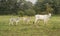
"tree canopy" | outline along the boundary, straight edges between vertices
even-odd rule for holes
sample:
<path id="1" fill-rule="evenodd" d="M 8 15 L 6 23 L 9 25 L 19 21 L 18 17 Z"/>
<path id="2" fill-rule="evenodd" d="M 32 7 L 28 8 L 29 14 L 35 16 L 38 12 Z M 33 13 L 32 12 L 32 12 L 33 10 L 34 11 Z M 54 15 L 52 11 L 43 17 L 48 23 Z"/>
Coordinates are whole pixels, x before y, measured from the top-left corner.
<path id="1" fill-rule="evenodd" d="M 33 2 L 22 0 L 0 0 L 0 15 L 15 15 L 13 14 L 18 15 L 27 15 L 31 16 L 37 14 L 43 13 L 47 13 L 60 14 L 60 0 L 36 0 L 38 1 L 34 4 L 31 3 Z M 48 3 L 48 4 L 47 5 L 47 3 Z"/>

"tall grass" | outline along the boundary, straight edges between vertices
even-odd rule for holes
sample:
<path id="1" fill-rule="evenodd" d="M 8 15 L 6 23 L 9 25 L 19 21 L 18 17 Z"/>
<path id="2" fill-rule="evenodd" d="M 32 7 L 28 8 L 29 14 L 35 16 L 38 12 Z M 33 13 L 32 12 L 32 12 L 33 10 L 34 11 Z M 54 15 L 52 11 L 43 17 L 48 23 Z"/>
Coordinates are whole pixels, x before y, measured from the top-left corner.
<path id="1" fill-rule="evenodd" d="M 52 16 L 49 22 L 47 23 L 49 24 L 43 24 L 43 21 L 41 21 L 35 25 L 35 24 L 32 23 L 32 21 L 34 21 L 34 17 L 33 16 L 31 20 L 32 20 L 29 24 L 24 24 L 26 23 L 21 22 L 17 25 L 9 25 L 9 20 L 11 16 L 0 16 L 0 36 L 60 36 L 60 16 Z M 13 16 L 16 17 L 18 16 Z"/>

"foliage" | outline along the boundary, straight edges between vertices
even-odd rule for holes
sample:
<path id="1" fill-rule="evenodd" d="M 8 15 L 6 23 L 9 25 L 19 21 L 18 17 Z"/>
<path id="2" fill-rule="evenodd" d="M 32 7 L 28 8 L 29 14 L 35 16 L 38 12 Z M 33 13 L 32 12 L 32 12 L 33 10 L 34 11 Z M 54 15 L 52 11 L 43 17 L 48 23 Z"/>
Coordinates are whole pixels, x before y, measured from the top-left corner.
<path id="1" fill-rule="evenodd" d="M 0 0 L 0 15 L 10 15 L 8 14 L 12 15 L 11 14 L 21 15 L 20 14 L 22 15 L 23 12 L 23 14 L 24 15 L 33 15 L 37 14 L 45 12 L 46 14 L 46 12 L 50 12 L 54 14 L 60 14 L 60 0 L 37 0 L 36 4 L 32 4 L 30 1 L 20 0 Z M 48 5 L 45 4 L 49 3 L 48 4 Z M 19 11 L 24 11 L 22 12 Z M 47 9 L 47 7 L 48 7 L 48 8 Z M 30 12 L 27 12 L 28 11 Z M 21 13 L 19 14 L 18 13 L 19 13 Z M 34 13 L 35 14 L 33 14 L 33 13 Z"/>
<path id="2" fill-rule="evenodd" d="M 23 11 L 19 11 L 18 14 L 18 15 L 23 16 L 24 16 L 24 12 Z"/>
<path id="3" fill-rule="evenodd" d="M 35 15 L 35 11 L 32 9 L 27 9 L 29 10 L 25 10 L 25 14 L 29 16 L 31 16 Z"/>

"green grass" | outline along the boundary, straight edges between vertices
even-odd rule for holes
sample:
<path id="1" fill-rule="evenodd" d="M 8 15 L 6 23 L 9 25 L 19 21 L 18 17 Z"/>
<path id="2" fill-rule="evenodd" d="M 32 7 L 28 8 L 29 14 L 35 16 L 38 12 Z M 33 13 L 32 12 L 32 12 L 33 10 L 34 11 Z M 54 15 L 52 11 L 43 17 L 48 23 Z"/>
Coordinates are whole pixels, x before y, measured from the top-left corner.
<path id="1" fill-rule="evenodd" d="M 21 21 L 18 25 L 11 25 L 7 24 L 9 23 L 9 18 L 12 16 L 0 16 L 0 36 L 60 36 L 60 16 L 52 16 L 49 22 L 47 23 L 49 24 L 43 24 L 42 20 L 39 24 L 38 22 L 35 26 L 32 22 L 31 24 L 32 21 L 28 24 L 23 23 L 25 24 L 23 24 Z M 33 21 L 34 17 L 32 17 L 32 19 Z M 16 17 L 16 16 L 15 15 L 15 17 Z"/>

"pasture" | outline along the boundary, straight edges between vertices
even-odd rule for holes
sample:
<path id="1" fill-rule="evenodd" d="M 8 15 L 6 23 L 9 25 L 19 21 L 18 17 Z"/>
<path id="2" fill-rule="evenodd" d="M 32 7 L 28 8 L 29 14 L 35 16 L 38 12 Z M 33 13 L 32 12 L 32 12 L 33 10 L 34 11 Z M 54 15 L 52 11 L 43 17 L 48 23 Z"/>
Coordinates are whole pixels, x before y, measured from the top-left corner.
<path id="1" fill-rule="evenodd" d="M 43 24 L 43 21 L 41 21 L 35 25 L 36 24 L 31 23 L 34 21 L 34 16 L 30 18 L 33 18 L 31 19 L 32 21 L 28 24 L 24 24 L 27 22 L 23 23 L 21 20 L 18 25 L 9 25 L 9 20 L 11 16 L 0 16 L 0 36 L 60 36 L 60 16 L 52 16 L 49 21 L 48 24 Z M 16 16 L 15 15 L 15 17 L 16 17 Z"/>

